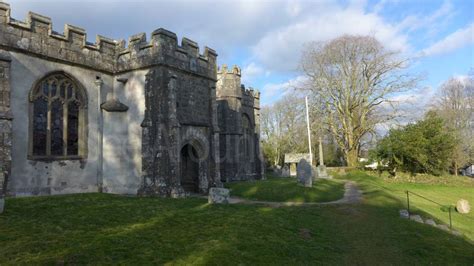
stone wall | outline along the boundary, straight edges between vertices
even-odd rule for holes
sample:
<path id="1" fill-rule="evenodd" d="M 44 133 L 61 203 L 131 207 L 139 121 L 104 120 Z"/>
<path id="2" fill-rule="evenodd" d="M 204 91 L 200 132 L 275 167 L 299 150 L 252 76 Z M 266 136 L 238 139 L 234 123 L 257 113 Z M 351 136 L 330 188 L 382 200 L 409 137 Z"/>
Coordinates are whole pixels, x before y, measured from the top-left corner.
<path id="1" fill-rule="evenodd" d="M 5 53 L 0 53 L 0 213 L 2 213 L 4 208 L 4 197 L 6 193 L 8 180 L 11 172 L 11 140 L 12 136 L 11 123 L 12 118 L 10 112 L 10 68 L 11 58 Z"/>

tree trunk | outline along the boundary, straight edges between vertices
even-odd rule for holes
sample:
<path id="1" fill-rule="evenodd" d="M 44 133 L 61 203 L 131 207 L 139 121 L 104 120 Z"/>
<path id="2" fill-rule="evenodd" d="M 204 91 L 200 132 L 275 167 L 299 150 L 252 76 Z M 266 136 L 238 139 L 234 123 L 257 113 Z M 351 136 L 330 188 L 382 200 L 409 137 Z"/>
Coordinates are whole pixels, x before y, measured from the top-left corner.
<path id="1" fill-rule="evenodd" d="M 457 176 L 458 176 L 458 165 L 457 161 L 454 161 L 453 164 L 454 175 Z"/>
<path id="2" fill-rule="evenodd" d="M 358 151 L 357 149 L 353 149 L 351 150 L 350 150 L 345 153 L 347 165 L 349 167 L 356 167 L 358 164 Z"/>

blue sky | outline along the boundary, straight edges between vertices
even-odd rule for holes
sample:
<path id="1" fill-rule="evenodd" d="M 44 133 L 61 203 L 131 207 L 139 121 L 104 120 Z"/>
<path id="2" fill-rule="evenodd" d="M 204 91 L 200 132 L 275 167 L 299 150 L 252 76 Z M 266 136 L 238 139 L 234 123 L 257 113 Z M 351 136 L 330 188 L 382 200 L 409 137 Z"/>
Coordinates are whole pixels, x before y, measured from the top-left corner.
<path id="1" fill-rule="evenodd" d="M 115 39 L 126 39 L 135 33 L 146 32 L 148 36 L 155 29 L 162 27 L 177 33 L 179 38 L 187 37 L 199 43 L 202 50 L 205 45 L 216 49 L 219 55 L 218 64 L 241 65 L 244 84 L 260 89 L 262 93 L 262 103 L 268 106 L 288 92 L 288 86 L 302 78 L 297 67 L 303 45 L 310 41 L 325 41 L 343 34 L 360 34 L 376 36 L 387 48 L 400 51 L 404 56 L 416 58 L 411 71 L 423 74 L 425 78 L 420 83 L 420 88 L 398 97 L 401 101 L 414 102 L 421 108 L 432 99 L 441 83 L 453 76 L 465 76 L 474 66 L 474 0 L 414 0 L 316 1 L 277 0 L 273 1 L 241 0 L 224 1 L 210 0 L 193 1 L 189 0 L 162 1 L 128 0 L 123 1 L 105 0 L 59 1 L 55 0 L 9 0 L 14 18 L 23 20 L 29 10 L 52 18 L 54 30 L 62 32 L 65 22 L 86 29 L 89 41 L 94 41 L 96 33 Z"/>

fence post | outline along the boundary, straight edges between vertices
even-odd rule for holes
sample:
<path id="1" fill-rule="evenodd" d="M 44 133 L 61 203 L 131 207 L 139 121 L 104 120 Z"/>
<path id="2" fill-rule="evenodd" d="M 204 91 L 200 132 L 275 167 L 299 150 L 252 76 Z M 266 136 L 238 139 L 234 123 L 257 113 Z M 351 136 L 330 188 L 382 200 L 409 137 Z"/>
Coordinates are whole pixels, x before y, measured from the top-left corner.
<path id="1" fill-rule="evenodd" d="M 409 215 L 410 213 L 410 207 L 409 196 L 409 192 L 407 189 L 406 193 L 407 197 L 407 208 Z"/>
<path id="2" fill-rule="evenodd" d="M 452 206 L 449 206 L 449 215 L 450 229 L 452 229 L 452 225 L 451 214 L 451 210 Z"/>

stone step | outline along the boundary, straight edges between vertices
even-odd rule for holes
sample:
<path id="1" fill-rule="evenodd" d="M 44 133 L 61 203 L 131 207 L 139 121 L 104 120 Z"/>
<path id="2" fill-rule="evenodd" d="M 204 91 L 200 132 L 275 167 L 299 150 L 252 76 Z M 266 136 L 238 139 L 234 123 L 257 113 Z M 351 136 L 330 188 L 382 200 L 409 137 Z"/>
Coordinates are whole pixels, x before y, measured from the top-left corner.
<path id="1" fill-rule="evenodd" d="M 410 215 L 410 220 L 412 220 L 420 223 L 424 223 L 424 222 L 420 215 Z"/>
<path id="2" fill-rule="evenodd" d="M 437 226 L 436 222 L 432 219 L 426 219 L 425 221 L 425 225 L 426 224 L 436 227 Z"/>
<path id="3" fill-rule="evenodd" d="M 442 224 L 438 224 L 437 227 L 441 229 L 446 231 L 450 231 L 449 227 L 446 225 Z"/>

